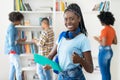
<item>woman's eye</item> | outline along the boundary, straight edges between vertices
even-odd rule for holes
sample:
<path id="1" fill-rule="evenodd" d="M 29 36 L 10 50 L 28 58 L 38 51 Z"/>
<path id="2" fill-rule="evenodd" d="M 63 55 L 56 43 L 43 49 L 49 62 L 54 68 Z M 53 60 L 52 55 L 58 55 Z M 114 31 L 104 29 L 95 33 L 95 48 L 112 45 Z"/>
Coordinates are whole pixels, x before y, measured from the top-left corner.
<path id="1" fill-rule="evenodd" d="M 74 18 L 70 18 L 70 21 L 74 20 Z"/>

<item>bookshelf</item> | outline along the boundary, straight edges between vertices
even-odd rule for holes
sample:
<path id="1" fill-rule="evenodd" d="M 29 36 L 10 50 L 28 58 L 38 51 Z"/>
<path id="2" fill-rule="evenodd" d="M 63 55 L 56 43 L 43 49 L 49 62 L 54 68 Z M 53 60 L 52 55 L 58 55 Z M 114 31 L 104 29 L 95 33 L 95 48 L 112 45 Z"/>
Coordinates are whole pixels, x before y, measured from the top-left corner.
<path id="1" fill-rule="evenodd" d="M 23 80 L 39 80 L 37 75 L 36 72 L 36 63 L 34 62 L 33 55 L 34 53 L 38 53 L 38 46 L 33 43 L 32 40 L 33 39 L 38 39 L 40 38 L 41 30 L 42 32 L 41 25 L 40 23 L 42 18 L 45 17 L 49 18 L 50 23 L 50 27 L 53 27 L 54 23 L 53 24 L 54 20 L 54 12 L 55 14 L 54 6 L 55 2 L 54 1 L 56 0 L 48 0 L 50 1 L 46 0 L 14 0 L 14 11 L 19 12 L 21 12 L 24 16 L 24 20 L 23 20 L 21 25 L 17 26 L 18 31 L 19 35 L 19 38 L 26 38 L 26 41 L 21 43 L 20 44 L 20 49 L 21 53 L 20 57 L 21 61 L 22 69 Z"/>

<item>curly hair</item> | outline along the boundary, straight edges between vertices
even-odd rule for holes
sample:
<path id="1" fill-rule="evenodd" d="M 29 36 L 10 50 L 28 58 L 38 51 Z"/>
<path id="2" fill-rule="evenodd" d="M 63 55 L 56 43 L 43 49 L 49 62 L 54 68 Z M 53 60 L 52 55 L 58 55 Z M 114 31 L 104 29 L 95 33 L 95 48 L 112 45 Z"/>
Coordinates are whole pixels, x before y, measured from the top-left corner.
<path id="1" fill-rule="evenodd" d="M 99 12 L 101 13 L 97 16 L 101 22 L 102 23 L 108 25 L 114 25 L 115 19 L 112 13 L 110 12 Z"/>
<path id="2" fill-rule="evenodd" d="M 87 30 L 86 30 L 83 18 L 81 10 L 79 6 L 80 5 L 75 4 L 77 3 L 74 3 L 70 4 L 64 12 L 64 13 L 68 11 L 70 11 L 74 13 L 79 17 L 81 18 L 81 22 L 79 24 L 79 28 L 80 26 L 81 33 L 85 34 L 87 37 Z"/>
<path id="3" fill-rule="evenodd" d="M 19 12 L 11 12 L 9 15 L 9 19 L 11 22 L 20 21 L 24 18 L 23 14 Z"/>

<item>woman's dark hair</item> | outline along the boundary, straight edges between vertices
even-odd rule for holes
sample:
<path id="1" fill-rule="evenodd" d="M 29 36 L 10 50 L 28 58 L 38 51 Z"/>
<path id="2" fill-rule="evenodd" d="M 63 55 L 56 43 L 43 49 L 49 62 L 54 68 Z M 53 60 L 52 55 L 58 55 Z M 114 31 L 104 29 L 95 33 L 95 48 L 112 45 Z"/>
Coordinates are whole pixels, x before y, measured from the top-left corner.
<path id="1" fill-rule="evenodd" d="M 114 17 L 112 13 L 110 12 L 100 12 L 100 13 L 97 17 L 100 19 L 101 23 L 108 25 L 114 25 L 115 18 Z"/>
<path id="2" fill-rule="evenodd" d="M 83 18 L 82 13 L 80 7 L 75 3 L 71 3 L 73 4 L 70 4 L 64 12 L 64 13 L 68 11 L 70 11 L 74 12 L 77 16 L 81 18 L 81 23 L 80 21 L 79 26 L 82 34 L 83 32 L 87 37 L 87 30 L 86 30 Z"/>
<path id="3" fill-rule="evenodd" d="M 11 22 L 20 21 L 24 18 L 23 14 L 19 12 L 11 12 L 9 15 L 9 19 Z"/>
<path id="4" fill-rule="evenodd" d="M 41 23 L 45 20 L 46 21 L 47 21 L 48 26 L 49 24 L 49 20 L 46 16 L 45 18 L 42 18 Z"/>

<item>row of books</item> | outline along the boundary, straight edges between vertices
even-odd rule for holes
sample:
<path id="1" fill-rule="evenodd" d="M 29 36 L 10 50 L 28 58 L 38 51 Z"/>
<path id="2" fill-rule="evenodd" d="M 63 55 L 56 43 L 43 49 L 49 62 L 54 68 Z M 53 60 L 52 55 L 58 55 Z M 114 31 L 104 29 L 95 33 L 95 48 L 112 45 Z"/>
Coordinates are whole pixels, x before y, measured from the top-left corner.
<path id="1" fill-rule="evenodd" d="M 23 3 L 23 1 L 21 0 L 14 0 L 14 9 L 17 11 L 32 11 L 31 7 L 29 3 Z"/>
<path id="2" fill-rule="evenodd" d="M 93 11 L 109 11 L 110 7 L 110 1 L 105 1 L 103 2 L 102 2 L 98 4 L 97 4 L 94 6 Z"/>
<path id="3" fill-rule="evenodd" d="M 19 30 L 19 35 L 20 33 L 19 38 L 22 39 L 26 39 L 26 41 L 32 41 L 34 39 L 39 39 L 40 37 L 41 31 L 30 31 L 26 30 L 28 31 Z"/>
<path id="4" fill-rule="evenodd" d="M 65 2 L 61 0 L 57 0 L 56 3 L 56 11 L 64 11 L 67 6 L 67 2 Z"/>
<path id="5" fill-rule="evenodd" d="M 23 54 L 23 53 L 30 54 L 32 53 L 33 54 L 38 52 L 37 46 L 34 44 L 20 44 L 20 53 Z"/>

